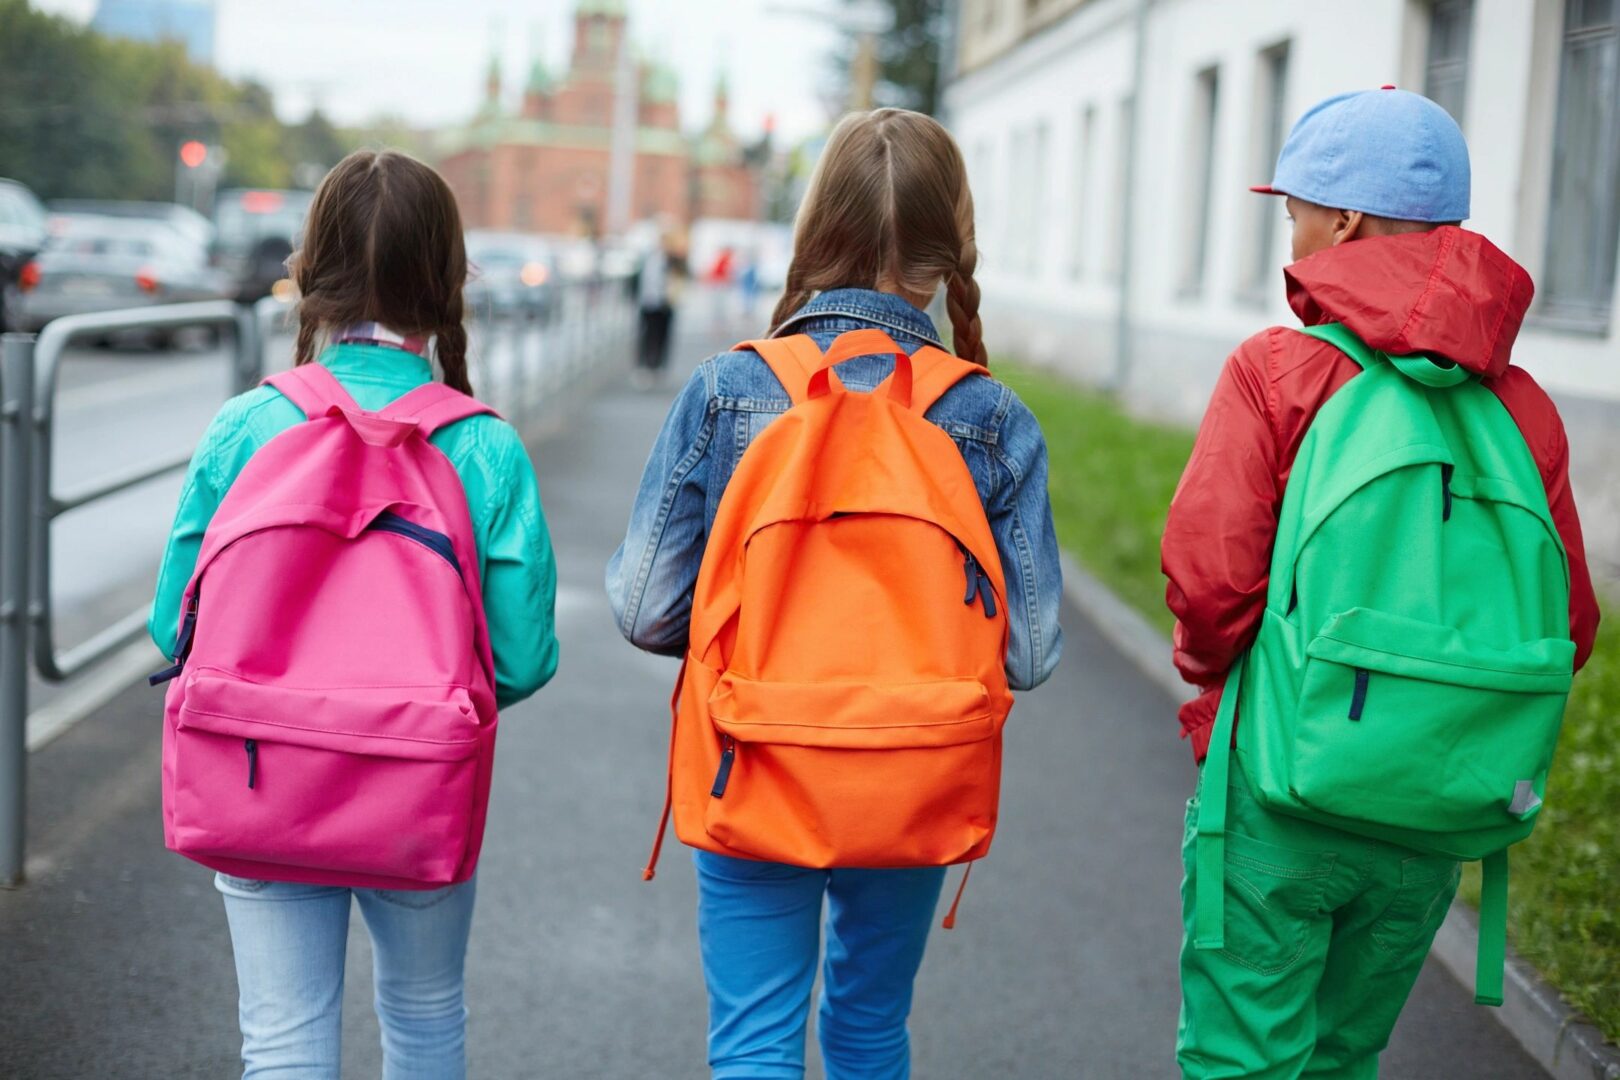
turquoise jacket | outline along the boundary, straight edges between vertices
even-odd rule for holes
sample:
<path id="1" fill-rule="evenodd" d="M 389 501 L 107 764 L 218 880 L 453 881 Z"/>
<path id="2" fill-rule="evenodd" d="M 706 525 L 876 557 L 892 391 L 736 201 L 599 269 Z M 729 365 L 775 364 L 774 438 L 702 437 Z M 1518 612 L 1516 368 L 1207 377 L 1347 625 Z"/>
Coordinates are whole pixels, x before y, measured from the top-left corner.
<path id="1" fill-rule="evenodd" d="M 436 431 L 430 441 L 447 455 L 464 484 L 477 546 L 485 610 L 494 659 L 497 699 L 502 708 L 530 696 L 554 675 L 558 660 L 554 613 L 556 574 L 554 557 L 531 463 L 520 436 L 509 424 L 492 416 L 477 416 Z M 229 400 L 212 421 L 192 459 L 161 566 L 148 630 L 165 655 L 173 652 L 182 595 L 193 573 L 205 531 L 227 491 L 253 454 L 278 434 L 305 419 L 303 413 L 276 390 L 263 386 Z M 411 352 L 381 346 L 347 343 L 328 347 L 319 358 L 363 409 L 376 410 L 433 378 L 429 362 Z"/>

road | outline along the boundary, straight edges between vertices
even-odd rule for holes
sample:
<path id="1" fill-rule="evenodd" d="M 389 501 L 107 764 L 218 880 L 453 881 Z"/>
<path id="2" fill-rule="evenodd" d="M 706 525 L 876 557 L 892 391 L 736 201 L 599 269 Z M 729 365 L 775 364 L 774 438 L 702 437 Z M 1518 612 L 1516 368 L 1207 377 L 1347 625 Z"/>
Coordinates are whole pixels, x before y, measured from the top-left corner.
<path id="1" fill-rule="evenodd" d="M 601 570 L 618 539 L 647 448 L 675 387 L 639 393 L 621 376 L 533 451 L 559 556 L 562 669 L 551 687 L 505 715 L 469 965 L 473 1077 L 701 1078 L 706 1012 L 694 932 L 694 886 L 687 852 L 671 842 L 655 883 L 638 880 L 661 802 L 673 662 L 642 655 L 620 641 L 601 591 Z M 1068 652 L 1051 684 L 1020 698 L 1008 728 L 1002 825 L 994 852 L 973 877 L 956 931 L 936 931 L 918 988 L 913 1024 L 915 1072 L 920 1079 L 1174 1077 L 1180 825 L 1194 770 L 1174 727 L 1172 702 L 1112 649 L 1075 608 L 1064 608 Z M 207 871 L 163 851 L 158 806 L 158 696 L 144 688 L 131 690 L 36 755 L 32 763 L 30 884 L 0 897 L 0 1075 L 32 1079 L 222 1077 L 236 1069 L 235 985 L 223 914 Z M 1385 1057 L 1384 1077 L 1520 1080 L 1544 1075 L 1452 978 L 1431 961 Z M 376 1076 L 378 1057 L 366 935 L 352 933 L 345 1002 L 346 1076 Z M 678 355 L 696 359 L 733 337 L 700 318 L 681 328 Z M 156 426 L 201 426 L 205 376 L 196 375 L 198 404 L 152 418 Z"/>

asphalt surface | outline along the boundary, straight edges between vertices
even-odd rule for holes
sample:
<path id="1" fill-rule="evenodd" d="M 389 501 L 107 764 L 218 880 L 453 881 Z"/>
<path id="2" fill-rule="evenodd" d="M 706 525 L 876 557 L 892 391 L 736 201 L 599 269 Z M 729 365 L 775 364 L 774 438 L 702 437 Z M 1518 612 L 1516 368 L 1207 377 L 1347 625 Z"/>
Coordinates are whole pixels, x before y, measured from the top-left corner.
<path id="1" fill-rule="evenodd" d="M 688 853 L 671 841 L 655 883 L 638 878 L 661 803 L 673 662 L 642 655 L 619 639 L 601 589 L 601 569 L 619 539 L 640 467 L 676 385 L 639 392 L 617 375 L 602 394 L 573 410 L 570 426 L 533 446 L 560 567 L 561 672 L 550 687 L 505 715 L 469 961 L 470 1059 L 473 1077 L 666 1078 L 704 1077 L 705 1002 L 694 931 L 694 887 Z M 915 1074 L 921 1078 L 1173 1078 L 1182 814 L 1195 775 L 1184 745 L 1174 737 L 1173 703 L 1104 641 L 1078 610 L 1065 606 L 1066 657 L 1050 684 L 1020 698 L 1007 730 L 1003 814 L 995 850 L 974 876 L 955 931 L 934 933 L 912 1017 Z M 133 688 L 33 758 L 29 884 L 0 896 L 0 1076 L 32 1079 L 225 1077 L 238 1072 L 234 974 L 223 912 L 208 871 L 163 851 L 159 806 L 159 696 Z M 1453 979 L 1431 961 L 1384 1057 L 1386 1078 L 1530 1078 L 1544 1075 Z M 345 1004 L 345 1076 L 377 1076 L 379 1064 L 366 935 L 351 932 Z M 677 354 L 690 362 L 739 335 L 698 317 L 680 329 Z"/>

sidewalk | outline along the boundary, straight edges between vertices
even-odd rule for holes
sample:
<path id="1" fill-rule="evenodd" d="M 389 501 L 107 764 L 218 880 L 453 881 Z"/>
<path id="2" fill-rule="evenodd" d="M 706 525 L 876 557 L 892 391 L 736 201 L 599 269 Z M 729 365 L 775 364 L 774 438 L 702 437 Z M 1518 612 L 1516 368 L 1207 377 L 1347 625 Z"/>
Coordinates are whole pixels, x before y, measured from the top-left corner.
<path id="1" fill-rule="evenodd" d="M 673 662 L 642 655 L 620 641 L 601 591 L 601 569 L 618 540 L 644 456 L 675 388 L 639 395 L 620 380 L 577 413 L 567 434 L 538 444 L 534 455 L 561 568 L 558 615 L 563 650 L 560 676 L 533 700 L 505 714 L 469 964 L 470 1056 L 473 1077 L 702 1078 L 705 1006 L 697 959 L 691 862 L 672 841 L 654 884 L 638 879 L 661 803 Z M 922 1080 L 1174 1077 L 1181 817 L 1194 780 L 1191 759 L 1175 736 L 1172 702 L 1071 607 L 1064 607 L 1067 655 L 1050 685 L 1021 698 L 1008 729 L 1002 825 L 994 853 L 973 877 L 956 931 L 936 932 L 919 986 L 913 1022 L 915 1074 Z M 0 898 L 0 1075 L 32 1079 L 223 1077 L 237 1069 L 234 977 L 222 910 L 207 871 L 163 851 L 158 803 L 158 694 L 139 687 L 66 733 L 31 763 L 31 883 Z M 1529 1078 L 1543 1075 L 1469 994 L 1431 961 L 1384 1059 L 1385 1078 Z M 352 933 L 345 1010 L 347 1076 L 378 1075 L 366 936 Z M 685 329 L 676 355 L 696 358 L 726 343 L 699 324 Z"/>

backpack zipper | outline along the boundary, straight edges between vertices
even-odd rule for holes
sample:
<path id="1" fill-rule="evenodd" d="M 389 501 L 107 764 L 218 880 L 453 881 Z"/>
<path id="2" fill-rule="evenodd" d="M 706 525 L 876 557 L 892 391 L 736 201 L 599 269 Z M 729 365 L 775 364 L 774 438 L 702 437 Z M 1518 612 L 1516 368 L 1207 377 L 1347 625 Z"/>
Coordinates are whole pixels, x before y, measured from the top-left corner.
<path id="1" fill-rule="evenodd" d="M 1452 511 L 1453 498 L 1451 484 L 1455 465 L 1442 463 L 1440 467 L 1441 471 L 1443 498 L 1443 510 L 1442 521 L 1449 521 Z"/>
<path id="2" fill-rule="evenodd" d="M 197 601 L 195 595 L 189 602 L 177 640 L 174 654 L 175 662 L 170 666 L 150 675 L 148 679 L 149 685 L 154 687 L 169 682 L 181 674 L 192 643 L 197 616 Z"/>
<path id="3" fill-rule="evenodd" d="M 958 546 L 964 556 L 964 571 L 966 586 L 963 603 L 970 607 L 976 599 L 981 600 L 986 618 L 994 618 L 997 611 L 990 580 L 984 572 L 971 552 L 958 541 Z"/>
<path id="4" fill-rule="evenodd" d="M 1370 670 L 1358 667 L 1355 672 L 1353 689 L 1349 712 L 1349 720 L 1358 722 L 1361 720 L 1366 700 L 1370 678 Z"/>
<path id="5" fill-rule="evenodd" d="M 248 763 L 247 780 L 247 787 L 251 789 L 255 788 L 258 756 L 258 748 L 256 739 L 248 738 L 244 742 Z"/>
<path id="6" fill-rule="evenodd" d="M 412 540 L 430 549 L 443 558 L 460 574 L 460 565 L 448 536 L 410 521 L 391 511 L 384 511 L 375 518 L 367 529 L 399 535 Z"/>
<path id="7" fill-rule="evenodd" d="M 711 796 L 715 798 L 722 798 L 728 784 L 735 757 L 735 739 L 729 735 L 724 735 L 722 742 L 723 748 L 718 769 L 711 790 Z"/>

